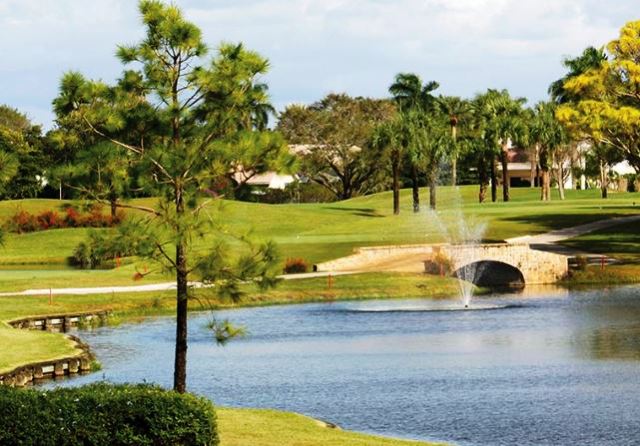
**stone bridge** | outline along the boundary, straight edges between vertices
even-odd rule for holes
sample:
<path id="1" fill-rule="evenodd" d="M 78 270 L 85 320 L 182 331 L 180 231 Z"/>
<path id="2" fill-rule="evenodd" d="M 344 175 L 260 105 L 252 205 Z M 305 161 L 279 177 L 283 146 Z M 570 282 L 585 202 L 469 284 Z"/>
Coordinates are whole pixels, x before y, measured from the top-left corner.
<path id="1" fill-rule="evenodd" d="M 482 286 L 522 284 L 543 284 L 554 283 L 566 276 L 568 272 L 568 257 L 559 254 L 535 250 L 525 243 L 503 244 L 454 245 L 446 244 L 385 246 L 358 248 L 353 255 L 316 265 L 314 269 L 318 271 L 338 272 L 353 271 L 370 271 L 423 272 L 430 266 L 446 263 L 447 269 L 455 276 Z"/>

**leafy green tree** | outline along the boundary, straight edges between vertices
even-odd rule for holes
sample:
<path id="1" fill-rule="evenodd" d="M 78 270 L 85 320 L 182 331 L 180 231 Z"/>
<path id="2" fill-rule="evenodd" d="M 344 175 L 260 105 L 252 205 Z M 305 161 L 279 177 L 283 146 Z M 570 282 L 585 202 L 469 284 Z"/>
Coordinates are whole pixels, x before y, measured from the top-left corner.
<path id="1" fill-rule="evenodd" d="M 355 195 L 361 195 L 377 190 L 383 180 L 384 170 L 380 168 L 380 154 L 376 146 L 372 144 L 375 128 L 395 113 L 395 106 L 389 101 L 358 97 L 354 98 L 344 94 L 331 94 L 320 101 L 308 106 L 294 105 L 287 107 L 281 114 L 277 128 L 289 143 L 298 146 L 297 152 L 302 161 L 302 171 L 313 181 L 324 187 L 340 199 L 348 199 Z"/>
<path id="2" fill-rule="evenodd" d="M 434 111 L 438 105 L 436 99 L 432 94 L 439 86 L 438 82 L 432 81 L 424 83 L 420 77 L 413 73 L 398 73 L 395 78 L 389 89 L 390 92 L 402 113 L 420 113 L 425 115 Z M 412 187 L 413 208 L 414 212 L 419 212 L 420 208 L 419 195 L 418 166 L 413 163 L 414 159 L 410 158 L 411 167 Z"/>
<path id="3" fill-rule="evenodd" d="M 146 33 L 142 41 L 135 45 L 118 47 L 117 54 L 122 63 L 133 67 L 113 86 L 97 81 L 86 80 L 77 73 L 66 73 L 61 82 L 61 90 L 54 103 L 55 110 L 68 122 L 124 150 L 143 174 L 139 181 L 146 193 L 159 197 L 157 207 L 130 206 L 147 213 L 148 218 L 131 225 L 121 234 L 130 240 L 128 245 L 140 255 L 157 261 L 176 276 L 176 329 L 174 389 L 180 393 L 186 390 L 187 332 L 188 301 L 193 292 L 189 285 L 190 280 L 199 279 L 223 295 L 233 299 L 240 298 L 239 284 L 248 280 L 261 286 L 274 285 L 276 254 L 272 243 L 255 244 L 243 236 L 231 253 L 227 241 L 231 234 L 224 228 L 223 217 L 213 205 L 216 196 L 211 186 L 240 164 L 246 171 L 262 171 L 289 160 L 287 150 L 280 137 L 272 132 L 257 132 L 251 117 L 255 114 L 256 88 L 266 95 L 265 87 L 257 87 L 257 79 L 267 71 L 269 64 L 264 58 L 240 45 L 222 44 L 213 58 L 205 59 L 208 51 L 199 28 L 185 19 L 178 7 L 153 0 L 141 0 L 139 7 Z M 222 343 L 234 333 L 225 322 L 215 327 L 216 339 Z M 134 138 L 123 138 L 123 130 L 136 126 L 147 127 Z M 248 156 L 237 142 L 251 140 L 255 145 Z M 256 165 L 244 164 L 256 159 L 258 151 L 262 155 Z"/>
<path id="4" fill-rule="evenodd" d="M 45 151 L 45 143 L 40 126 L 33 125 L 26 115 L 11 107 L 4 105 L 0 105 L 0 150 L 10 155 L 17 165 L 17 169 L 13 177 L 10 188 L 5 189 L 3 196 L 11 198 L 32 198 L 37 196 L 43 188 L 46 180 L 45 175 L 49 163 Z"/>
<path id="5" fill-rule="evenodd" d="M 557 117 L 574 139 L 588 141 L 599 160 L 602 195 L 606 197 L 607 172 L 609 163 L 621 158 L 626 159 L 638 172 L 640 169 L 640 21 L 633 21 L 628 23 L 621 29 L 619 38 L 612 41 L 607 45 L 604 54 L 601 50 L 590 64 L 585 64 L 583 69 L 563 80 L 563 88 L 572 100 L 561 104 L 557 110 Z"/>

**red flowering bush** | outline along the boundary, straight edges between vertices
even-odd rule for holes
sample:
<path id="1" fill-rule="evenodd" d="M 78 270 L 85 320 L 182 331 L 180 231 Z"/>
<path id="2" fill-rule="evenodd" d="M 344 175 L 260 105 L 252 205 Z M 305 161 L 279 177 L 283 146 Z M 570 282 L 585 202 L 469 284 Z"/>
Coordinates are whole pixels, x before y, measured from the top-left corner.
<path id="1" fill-rule="evenodd" d="M 37 214 L 32 214 L 21 209 L 11 216 L 4 226 L 7 230 L 14 233 L 25 233 L 53 229 L 90 227 L 99 228 L 112 227 L 118 225 L 124 220 L 125 216 L 124 212 L 120 211 L 113 219 L 110 214 L 103 214 L 101 206 L 94 205 L 90 209 L 88 213 L 83 214 L 73 207 L 66 208 L 64 216 L 61 216 L 57 211 L 47 210 Z"/>

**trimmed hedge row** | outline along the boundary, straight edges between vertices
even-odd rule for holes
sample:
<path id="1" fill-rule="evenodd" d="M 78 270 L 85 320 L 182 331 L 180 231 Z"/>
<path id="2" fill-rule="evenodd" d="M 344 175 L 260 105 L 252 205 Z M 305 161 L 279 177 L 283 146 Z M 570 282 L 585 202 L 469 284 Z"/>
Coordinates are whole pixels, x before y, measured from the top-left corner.
<path id="1" fill-rule="evenodd" d="M 180 394 L 151 385 L 115 385 L 100 383 L 77 388 L 59 389 L 44 391 L 29 389 L 16 389 L 0 386 L 0 445 L 68 446 L 75 445 L 155 445 L 217 446 L 219 442 L 213 405 L 206 399 L 187 394 Z"/>

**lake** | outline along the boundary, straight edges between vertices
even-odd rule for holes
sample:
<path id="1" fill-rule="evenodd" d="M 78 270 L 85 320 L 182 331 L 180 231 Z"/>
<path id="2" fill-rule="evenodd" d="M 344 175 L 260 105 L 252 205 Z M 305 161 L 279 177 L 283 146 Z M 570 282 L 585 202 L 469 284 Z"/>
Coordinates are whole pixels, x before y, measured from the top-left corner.
<path id="1" fill-rule="evenodd" d="M 459 303 L 416 300 L 344 302 L 240 309 L 216 314 L 248 328 L 248 336 L 219 348 L 206 328 L 210 314 L 195 314 L 190 317 L 188 390 L 211 398 L 219 405 L 275 408 L 303 413 L 354 430 L 405 438 L 441 441 L 461 445 L 636 445 L 640 443 L 640 286 L 584 292 L 529 288 L 523 294 L 497 294 L 474 299 L 474 305 L 484 308 L 476 311 L 446 311 Z M 115 382 L 153 382 L 168 387 L 172 385 L 174 326 L 172 318 L 159 318 L 140 323 L 79 333 L 90 344 L 104 366 L 101 372 L 49 385 L 77 385 L 104 379 Z"/>

